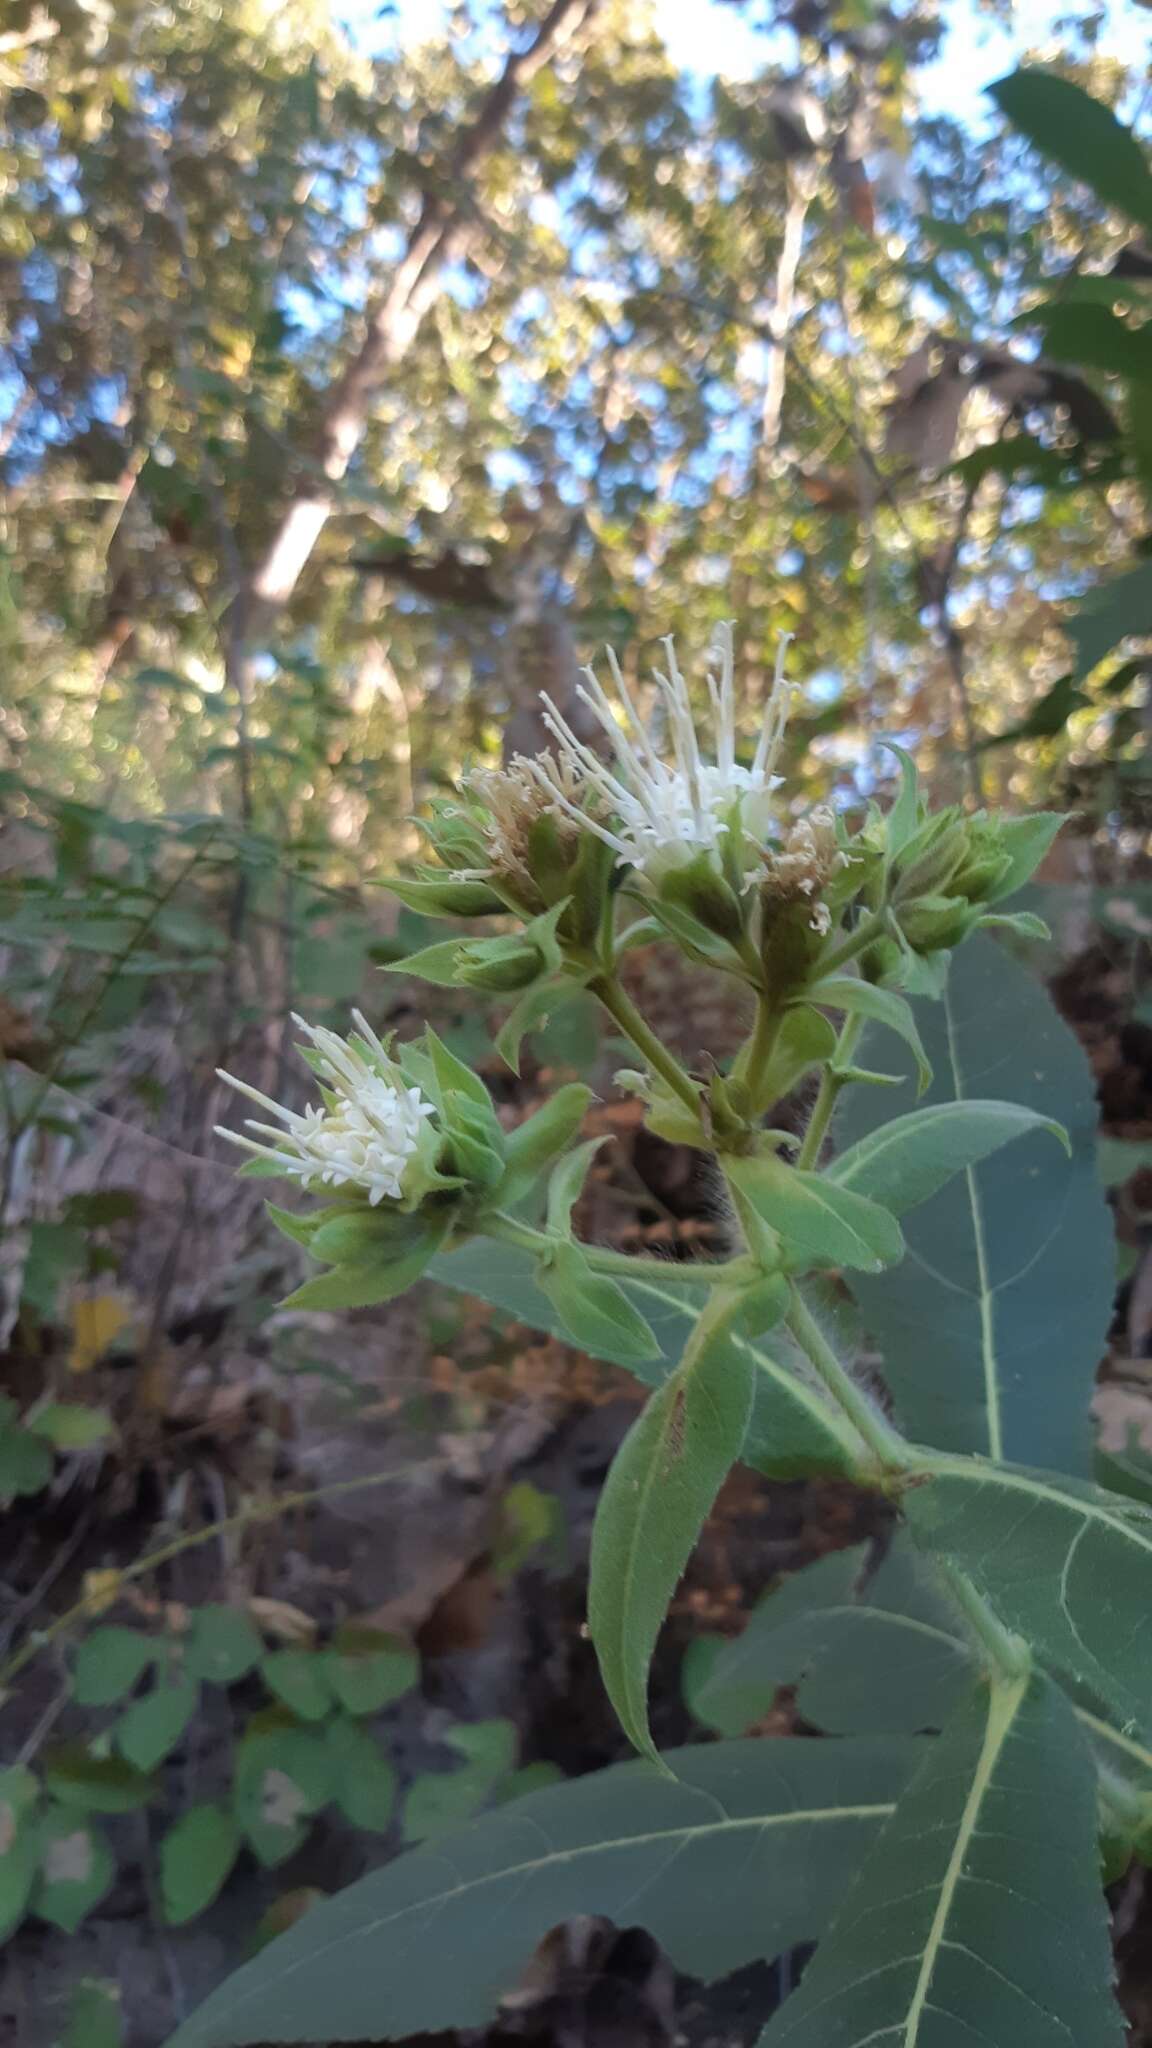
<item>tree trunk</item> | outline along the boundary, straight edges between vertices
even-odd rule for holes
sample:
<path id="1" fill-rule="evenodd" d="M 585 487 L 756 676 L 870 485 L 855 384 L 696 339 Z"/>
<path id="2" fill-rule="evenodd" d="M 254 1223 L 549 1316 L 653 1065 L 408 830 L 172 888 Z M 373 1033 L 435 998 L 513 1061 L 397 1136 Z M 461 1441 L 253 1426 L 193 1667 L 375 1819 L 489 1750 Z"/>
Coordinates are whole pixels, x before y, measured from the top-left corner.
<path id="1" fill-rule="evenodd" d="M 539 70 L 593 18 L 602 0 L 555 0 L 525 50 L 511 53 L 474 121 L 461 131 L 444 164 L 438 167 L 418 220 L 388 288 L 369 311 L 364 340 L 328 393 L 313 454 L 313 477 L 289 503 L 263 555 L 251 573 L 238 605 L 246 642 L 268 627 L 292 594 L 336 503 L 336 491 L 362 439 L 373 395 L 406 352 L 437 294 L 445 265 L 458 255 L 475 229 L 466 181 L 484 157 L 499 141 L 517 97 Z"/>

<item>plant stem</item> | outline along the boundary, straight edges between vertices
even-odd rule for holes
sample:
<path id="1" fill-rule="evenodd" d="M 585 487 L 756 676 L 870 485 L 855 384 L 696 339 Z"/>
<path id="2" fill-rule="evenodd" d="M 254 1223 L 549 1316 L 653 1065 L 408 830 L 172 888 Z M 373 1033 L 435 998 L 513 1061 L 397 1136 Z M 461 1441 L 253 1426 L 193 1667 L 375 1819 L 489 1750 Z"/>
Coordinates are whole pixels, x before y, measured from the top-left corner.
<path id="1" fill-rule="evenodd" d="M 884 1468 L 900 1472 L 908 1470 L 910 1446 L 885 1419 L 843 1366 L 828 1343 L 798 1290 L 794 1286 L 787 1326 L 827 1391 Z"/>
<path id="2" fill-rule="evenodd" d="M 754 1113 L 768 1105 L 761 1100 L 764 1076 L 770 1063 L 783 1018 L 783 1012 L 762 993 L 757 996 L 756 1018 L 753 1033 L 736 1062 L 734 1077 L 742 1081 L 748 1089 Z"/>
<path id="3" fill-rule="evenodd" d="M 863 1019 L 858 1016 L 847 1016 L 841 1028 L 833 1054 L 822 1076 L 813 1110 L 796 1161 L 797 1167 L 808 1168 L 816 1166 L 844 1080 L 835 1070 L 840 1064 L 850 1058 L 863 1027 Z"/>
<path id="4" fill-rule="evenodd" d="M 103 1590 L 84 1595 L 44 1629 L 33 1631 L 22 1645 L 0 1668 L 0 1690 L 6 1689 L 16 1675 L 76 1623 L 99 1615 L 119 1597 L 119 1588 L 137 1580 L 190 1549 L 257 1522 L 271 1520 L 284 1513 L 368 1487 L 392 1483 L 420 1472 L 444 1471 L 451 1461 L 438 1457 L 405 1466 L 256 1501 L 232 1515 L 187 1532 L 115 1573 L 116 1585 L 109 1594 Z"/>
<path id="5" fill-rule="evenodd" d="M 868 913 L 838 947 L 818 962 L 818 972 L 821 979 L 838 972 L 843 965 L 855 958 L 885 931 L 885 914 L 882 910 Z"/>
<path id="6" fill-rule="evenodd" d="M 619 1279 L 670 1285 L 705 1286 L 712 1289 L 748 1278 L 748 1262 L 743 1257 L 712 1263 L 702 1260 L 686 1262 L 650 1257 L 638 1257 L 581 1242 L 580 1249 L 593 1269 Z M 537 1256 L 548 1251 L 554 1241 L 548 1234 L 502 1212 L 496 1212 L 482 1219 L 485 1233 Z"/>
<path id="7" fill-rule="evenodd" d="M 968 1576 L 947 1558 L 937 1556 L 932 1559 L 933 1568 L 945 1584 L 964 1616 L 979 1648 L 985 1653 L 991 1670 L 1017 1680 L 1027 1673 L 1031 1662 L 1031 1652 L 1027 1642 L 1006 1629 Z"/>
<path id="8" fill-rule="evenodd" d="M 653 1069 L 688 1108 L 698 1117 L 700 1110 L 699 1091 L 685 1070 L 654 1033 L 614 975 L 604 974 L 590 980 L 588 986 L 620 1028 Z"/>

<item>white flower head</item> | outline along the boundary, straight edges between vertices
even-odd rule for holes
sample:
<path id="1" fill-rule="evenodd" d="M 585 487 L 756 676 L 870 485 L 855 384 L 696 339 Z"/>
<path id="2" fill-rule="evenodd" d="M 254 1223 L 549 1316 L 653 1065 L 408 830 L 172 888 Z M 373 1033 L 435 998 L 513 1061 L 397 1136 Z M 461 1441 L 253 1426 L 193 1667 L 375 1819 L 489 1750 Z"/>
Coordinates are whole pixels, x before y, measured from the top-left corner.
<path id="1" fill-rule="evenodd" d="M 608 658 L 623 721 L 590 667 L 582 671 L 587 683 L 578 692 L 609 738 L 615 758 L 609 765 L 580 740 L 550 698 L 542 695 L 545 724 L 558 742 L 564 777 L 555 772 L 550 756 L 537 757 L 532 770 L 554 807 L 606 841 L 628 864 L 651 878 L 704 852 L 719 859 L 731 834 L 749 843 L 753 855 L 763 844 L 773 818 L 772 794 L 781 779 L 772 773 L 788 720 L 792 693 L 782 674 L 790 636 L 783 636 L 755 753 L 750 767 L 737 762 L 733 627 L 730 621 L 717 627 L 713 654 L 719 673 L 707 673 L 712 728 L 710 745 L 704 753 L 671 637 L 664 641 L 668 672 L 655 674 L 664 735 L 642 719 L 611 649 Z M 742 847 L 735 849 L 741 870 L 750 866 Z"/>
<path id="2" fill-rule="evenodd" d="M 278 1119 L 280 1127 L 248 1118 L 245 1125 L 255 1138 L 218 1126 L 217 1133 L 307 1186 L 362 1188 L 373 1207 L 383 1200 L 400 1201 L 411 1191 L 411 1169 L 428 1147 L 422 1140 L 434 1107 L 406 1079 L 359 1011 L 352 1011 L 359 1036 L 348 1041 L 295 1015 L 292 1020 L 310 1039 L 313 1051 L 305 1056 L 320 1080 L 325 1101 L 296 1114 L 244 1082 L 218 1069 L 221 1078 Z"/>

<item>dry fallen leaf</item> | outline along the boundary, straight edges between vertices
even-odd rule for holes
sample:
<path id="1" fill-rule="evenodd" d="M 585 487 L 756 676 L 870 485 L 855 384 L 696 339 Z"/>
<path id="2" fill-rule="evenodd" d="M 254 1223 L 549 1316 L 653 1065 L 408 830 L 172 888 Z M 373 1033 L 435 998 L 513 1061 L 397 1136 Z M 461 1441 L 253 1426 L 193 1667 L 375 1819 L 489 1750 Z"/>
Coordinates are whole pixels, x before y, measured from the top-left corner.
<path id="1" fill-rule="evenodd" d="M 252 1596 L 247 1603 L 253 1619 L 267 1632 L 285 1643 L 310 1644 L 316 1635 L 316 1622 L 300 1609 L 287 1602 L 264 1596 Z"/>
<path id="2" fill-rule="evenodd" d="M 79 1295 L 74 1299 L 71 1309 L 71 1329 L 72 1339 L 68 1362 L 70 1373 L 81 1374 L 89 1371 L 109 1349 L 115 1339 L 131 1320 L 131 1309 L 122 1296 L 112 1291 L 93 1295 Z"/>

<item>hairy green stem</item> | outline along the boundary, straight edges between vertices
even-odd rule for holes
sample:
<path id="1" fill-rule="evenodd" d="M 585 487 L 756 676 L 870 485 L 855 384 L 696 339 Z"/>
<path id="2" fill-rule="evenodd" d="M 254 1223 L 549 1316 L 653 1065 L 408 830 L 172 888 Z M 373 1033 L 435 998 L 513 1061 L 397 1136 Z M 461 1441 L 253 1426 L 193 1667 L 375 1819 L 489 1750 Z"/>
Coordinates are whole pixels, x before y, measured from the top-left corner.
<path id="1" fill-rule="evenodd" d="M 697 1116 L 700 1111 L 699 1091 L 685 1070 L 654 1033 L 615 976 L 606 974 L 594 977 L 588 984 L 589 989 L 600 1001 L 614 1021 L 652 1068 L 687 1107 Z"/>
<path id="2" fill-rule="evenodd" d="M 933 1559 L 933 1568 L 961 1610 L 979 1647 L 986 1657 L 990 1670 L 1017 1680 L 1028 1671 L 1031 1661 L 1031 1652 L 1027 1642 L 1006 1629 L 968 1576 L 948 1559 L 938 1556 Z"/>
<path id="3" fill-rule="evenodd" d="M 784 1013 L 763 993 L 757 995 L 756 1017 L 752 1035 L 738 1057 L 732 1075 L 747 1087 L 751 1101 L 753 1113 L 768 1106 L 762 1099 L 764 1078 L 772 1058 Z"/>
<path id="4" fill-rule="evenodd" d="M 850 1058 L 863 1028 L 863 1018 L 849 1015 L 845 1018 L 833 1054 L 823 1073 L 813 1108 L 796 1161 L 797 1167 L 806 1168 L 816 1167 L 844 1080 L 836 1069 Z"/>
<path id="5" fill-rule="evenodd" d="M 582 1243 L 579 1247 L 592 1269 L 618 1279 L 711 1288 L 733 1285 L 748 1278 L 748 1261 L 742 1257 L 713 1263 L 702 1260 L 685 1262 L 653 1257 L 640 1257 Z M 548 1252 L 554 1241 L 548 1234 L 502 1212 L 495 1212 L 483 1218 L 483 1229 L 490 1236 L 538 1256 Z"/>
<path id="6" fill-rule="evenodd" d="M 797 1288 L 793 1287 L 787 1326 L 825 1388 L 885 1469 L 898 1472 L 907 1470 L 911 1448 L 904 1439 L 886 1420 L 840 1362 L 820 1329 Z"/>

